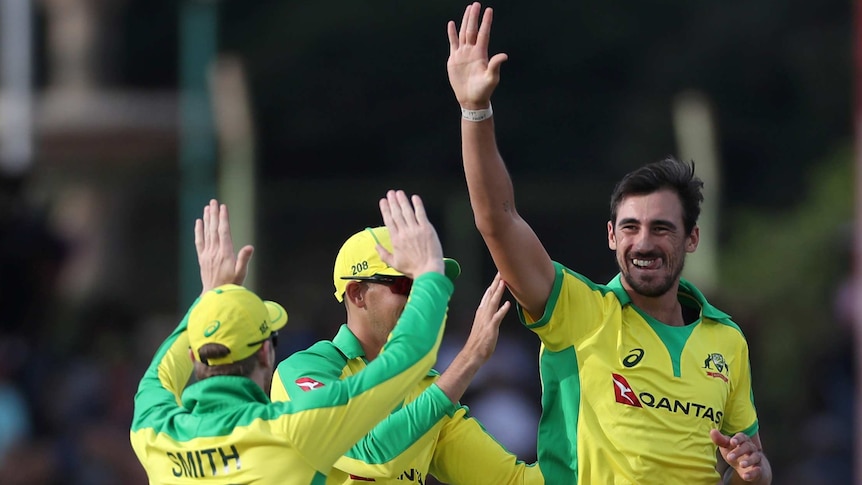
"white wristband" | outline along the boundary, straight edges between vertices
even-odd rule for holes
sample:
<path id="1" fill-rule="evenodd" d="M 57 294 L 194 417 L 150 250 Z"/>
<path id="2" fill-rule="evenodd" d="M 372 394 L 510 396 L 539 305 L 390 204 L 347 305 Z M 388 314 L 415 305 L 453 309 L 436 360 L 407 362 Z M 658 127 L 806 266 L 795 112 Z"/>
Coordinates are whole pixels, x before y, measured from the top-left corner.
<path id="1" fill-rule="evenodd" d="M 492 117 L 493 113 L 492 107 L 489 103 L 489 107 L 485 109 L 475 110 L 470 110 L 462 107 L 461 110 L 462 119 L 473 122 L 479 122 L 483 121 Z"/>

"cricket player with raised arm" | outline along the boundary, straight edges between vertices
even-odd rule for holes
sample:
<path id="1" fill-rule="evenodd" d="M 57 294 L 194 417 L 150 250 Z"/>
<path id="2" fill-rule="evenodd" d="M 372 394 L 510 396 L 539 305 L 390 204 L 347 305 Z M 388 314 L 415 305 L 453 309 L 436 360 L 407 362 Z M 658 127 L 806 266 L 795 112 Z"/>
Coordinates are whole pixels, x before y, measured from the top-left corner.
<path id="1" fill-rule="evenodd" d="M 381 215 L 392 236 L 392 251 L 378 247 L 382 260 L 414 279 L 411 297 L 380 356 L 363 371 L 318 391 L 286 402 L 273 402 L 268 398 L 275 362 L 277 331 L 287 323 L 287 314 L 278 303 L 264 301 L 242 286 L 253 249 L 246 245 L 235 255 L 225 206 L 212 200 L 195 226 L 195 243 L 201 267 L 203 291 L 179 325 L 157 351 L 141 381 L 134 401 L 134 415 L 130 433 L 132 446 L 153 484 L 323 484 L 334 462 L 392 411 L 428 372 L 436 359 L 453 284 L 445 275 L 441 244 L 418 196 L 409 199 L 402 191 L 390 191 L 380 202 Z M 198 381 L 186 387 L 192 372 Z"/>

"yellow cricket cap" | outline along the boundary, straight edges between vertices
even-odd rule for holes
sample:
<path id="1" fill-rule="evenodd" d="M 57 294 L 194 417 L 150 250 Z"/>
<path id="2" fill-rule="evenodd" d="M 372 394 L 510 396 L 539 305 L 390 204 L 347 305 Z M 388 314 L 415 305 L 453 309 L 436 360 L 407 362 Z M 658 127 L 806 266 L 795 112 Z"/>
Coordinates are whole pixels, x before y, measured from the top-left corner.
<path id="1" fill-rule="evenodd" d="M 343 301 L 343 297 L 350 280 L 378 275 L 393 276 L 403 276 L 403 274 L 385 263 L 380 257 L 376 249 L 378 243 L 392 253 L 393 249 L 389 229 L 384 226 L 371 228 L 366 228 L 347 239 L 339 251 L 334 265 L 333 276 L 335 289 L 334 294 L 339 302 Z M 460 275 L 461 269 L 458 262 L 450 258 L 444 258 L 446 276 L 453 281 Z"/>
<path id="2" fill-rule="evenodd" d="M 262 300 L 254 293 L 242 286 L 227 284 L 213 289 L 205 293 L 190 313 L 187 328 L 190 345 L 196 359 L 209 365 L 220 365 L 233 363 L 251 356 L 275 332 L 284 327 L 288 319 L 287 313 L 281 305 L 275 302 Z M 202 346 L 211 343 L 220 344 L 231 350 L 228 355 L 217 359 L 211 358 L 207 362 L 201 359 L 199 352 Z"/>

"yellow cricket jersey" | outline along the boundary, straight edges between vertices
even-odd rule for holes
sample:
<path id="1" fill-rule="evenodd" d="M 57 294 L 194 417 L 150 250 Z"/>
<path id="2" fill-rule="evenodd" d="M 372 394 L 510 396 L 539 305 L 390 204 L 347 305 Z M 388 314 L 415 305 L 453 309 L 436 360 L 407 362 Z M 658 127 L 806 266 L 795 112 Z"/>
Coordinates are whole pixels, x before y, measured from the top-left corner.
<path id="1" fill-rule="evenodd" d="M 555 262 L 556 279 L 542 318 L 534 323 L 519 307 L 520 319 L 541 338 L 540 370 L 543 390 L 543 412 L 538 433 L 538 459 L 548 484 L 659 484 L 714 485 L 721 479 L 716 470 L 716 449 L 708 434 L 714 427 L 728 435 L 743 432 L 750 436 L 759 430 L 753 399 L 747 343 L 739 327 L 726 314 L 711 306 L 697 288 L 681 280 L 678 299 L 685 306 L 699 312 L 700 319 L 684 327 L 672 327 L 657 321 L 633 305 L 618 276 L 607 285 L 598 285 Z"/>
<path id="2" fill-rule="evenodd" d="M 453 289 L 451 281 L 441 274 L 431 273 L 417 278 L 405 309 L 382 354 L 362 372 L 313 393 L 305 393 L 289 402 L 273 403 L 258 385 L 245 377 L 221 376 L 207 378 L 184 389 L 192 371 L 186 327 L 188 314 L 158 350 L 142 380 L 135 398 L 134 416 L 130 433 L 132 445 L 152 484 L 323 484 L 334 462 L 391 411 L 430 369 L 436 359 L 449 299 Z"/>
<path id="3" fill-rule="evenodd" d="M 326 482 L 331 485 L 359 485 L 371 482 L 390 485 L 425 484 L 429 473 L 442 482 L 457 485 L 487 485 L 544 484 L 539 466 L 525 464 L 510 453 L 483 429 L 477 420 L 469 416 L 467 407 L 454 405 L 435 383 L 439 375 L 433 369 L 408 395 L 401 406 L 373 429 L 337 461 Z M 347 326 L 343 324 L 334 340 L 319 342 L 305 351 L 297 352 L 279 364 L 273 382 L 271 397 L 274 401 L 291 400 L 306 394 L 313 394 L 351 376 L 360 374 L 369 366 L 360 343 Z"/>

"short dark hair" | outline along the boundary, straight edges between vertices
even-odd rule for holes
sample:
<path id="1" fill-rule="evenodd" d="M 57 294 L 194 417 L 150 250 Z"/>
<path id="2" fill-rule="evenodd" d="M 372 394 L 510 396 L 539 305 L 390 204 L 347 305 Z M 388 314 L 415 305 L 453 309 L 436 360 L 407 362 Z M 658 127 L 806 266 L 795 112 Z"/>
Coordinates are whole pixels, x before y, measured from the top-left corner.
<path id="1" fill-rule="evenodd" d="M 213 376 L 222 376 L 226 375 L 233 376 L 249 377 L 254 370 L 257 363 L 257 352 L 246 358 L 239 361 L 228 364 L 214 365 L 206 365 L 206 361 L 210 359 L 214 359 L 227 356 L 231 351 L 225 345 L 214 343 L 204 344 L 199 350 L 198 354 L 203 362 L 199 365 L 195 365 L 195 376 L 198 381 Z"/>
<path id="2" fill-rule="evenodd" d="M 611 196 L 610 205 L 610 218 L 612 225 L 616 223 L 618 207 L 623 198 L 632 195 L 647 195 L 663 189 L 671 189 L 678 195 L 682 203 L 683 215 L 683 221 L 686 234 L 690 234 L 697 222 L 701 210 L 700 205 L 704 199 L 702 193 L 703 181 L 694 175 L 695 163 L 691 161 L 687 163 L 678 160 L 671 155 L 663 160 L 646 165 L 627 174 L 618 182 Z"/>

